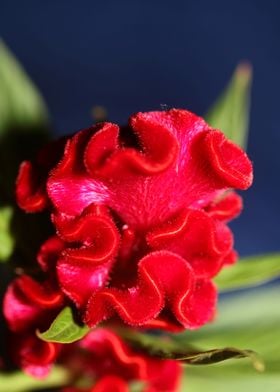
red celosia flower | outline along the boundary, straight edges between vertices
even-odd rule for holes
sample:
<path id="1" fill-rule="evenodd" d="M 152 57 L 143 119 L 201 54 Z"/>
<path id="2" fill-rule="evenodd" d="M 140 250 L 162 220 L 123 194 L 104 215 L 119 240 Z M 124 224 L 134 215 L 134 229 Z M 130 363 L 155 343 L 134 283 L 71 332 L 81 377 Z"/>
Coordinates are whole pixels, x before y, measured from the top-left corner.
<path id="1" fill-rule="evenodd" d="M 219 131 L 211 128 L 200 118 L 187 111 L 174 109 L 163 112 L 139 113 L 131 117 L 129 126 L 120 128 L 115 124 L 103 123 L 80 132 L 68 140 L 59 164 L 47 174 L 44 168 L 43 182 L 33 182 L 32 165 L 25 163 L 25 173 L 20 172 L 17 184 L 18 203 L 30 212 L 39 210 L 31 201 L 40 188 L 41 195 L 52 204 L 53 220 L 59 236 L 64 242 L 64 249 L 57 264 L 58 277 L 63 291 L 83 312 L 84 321 L 91 326 L 111 317 L 117 315 L 129 324 L 169 328 L 175 327 L 196 328 L 213 318 L 217 292 L 211 280 L 224 265 L 234 262 L 236 255 L 233 249 L 233 239 L 226 222 L 238 214 L 241 208 L 240 198 L 228 190 L 232 188 L 247 189 L 252 183 L 252 166 L 246 154 Z"/>
<path id="2" fill-rule="evenodd" d="M 129 391 L 129 384 L 138 381 L 143 382 L 143 392 L 172 392 L 177 390 L 182 370 L 179 362 L 172 360 L 163 360 L 149 357 L 143 354 L 133 352 L 115 333 L 105 329 L 98 329 L 91 332 L 77 344 L 68 348 L 64 354 L 65 361 L 62 356 L 61 360 L 73 374 L 93 384 L 94 385 L 85 390 L 73 387 L 65 388 L 63 392 L 127 392 Z"/>

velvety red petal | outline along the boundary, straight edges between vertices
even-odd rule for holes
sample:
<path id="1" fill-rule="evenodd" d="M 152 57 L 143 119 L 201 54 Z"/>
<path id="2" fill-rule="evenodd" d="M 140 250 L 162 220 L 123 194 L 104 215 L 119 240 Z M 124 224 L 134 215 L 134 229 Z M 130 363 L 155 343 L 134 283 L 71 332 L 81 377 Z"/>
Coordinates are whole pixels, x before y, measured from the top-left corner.
<path id="1" fill-rule="evenodd" d="M 44 242 L 39 251 L 37 256 L 37 260 L 40 266 L 44 272 L 52 272 L 56 267 L 56 263 L 60 255 L 65 247 L 65 243 L 57 236 L 53 236 L 48 239 L 48 240 Z"/>
<path id="2" fill-rule="evenodd" d="M 92 127 L 88 129 L 78 132 L 73 138 L 68 140 L 65 147 L 63 158 L 51 173 L 48 180 L 47 185 L 48 193 L 53 203 L 58 210 L 69 215 L 75 215 L 79 214 L 88 206 L 93 203 L 100 203 L 105 202 L 108 198 L 108 191 L 105 185 L 95 180 L 87 173 L 83 163 L 83 154 L 89 140 L 89 137 L 97 131 L 99 127 Z"/>
<path id="3" fill-rule="evenodd" d="M 91 392 L 129 392 L 129 386 L 127 382 L 121 378 L 115 375 L 107 375 L 98 381 L 90 391 Z"/>
<path id="4" fill-rule="evenodd" d="M 3 312 L 6 320 L 10 329 L 15 332 L 24 330 L 28 329 L 40 318 L 41 314 L 41 310 L 36 306 L 32 303 L 28 301 L 25 297 L 24 293 L 22 293 L 18 284 L 18 280 L 14 280 L 9 286 L 5 294 L 3 305 Z"/>
<path id="5" fill-rule="evenodd" d="M 56 359 L 59 353 L 61 345 L 49 342 L 45 342 L 36 337 L 37 336 L 33 333 L 34 334 L 18 335 L 13 336 L 12 353 L 14 359 L 18 366 L 28 374 L 34 377 L 39 378 L 43 378 L 47 376 L 51 368 L 51 366 Z"/>
<path id="6" fill-rule="evenodd" d="M 200 327 L 214 318 L 217 301 L 217 292 L 216 287 L 212 281 L 206 280 L 200 280 L 195 283 L 195 287 L 190 296 L 184 298 L 180 305 L 181 305 L 181 309 L 180 315 L 177 316 L 178 320 L 184 325 L 191 329 L 199 328 Z"/>
<path id="7" fill-rule="evenodd" d="M 47 314 L 46 309 L 53 310 L 58 309 L 63 303 L 63 296 L 61 292 L 57 290 L 54 290 L 46 284 L 40 284 L 27 275 L 23 275 L 12 282 L 8 288 L 5 295 L 3 305 L 3 312 L 10 329 L 15 332 L 27 330 L 33 326 L 38 327 L 49 319 L 49 315 Z"/>
<path id="8" fill-rule="evenodd" d="M 179 390 L 180 383 L 182 374 L 182 369 L 181 365 L 178 361 L 172 360 L 164 360 L 152 358 L 147 358 L 148 380 L 149 380 L 148 384 L 144 390 L 144 392 L 175 392 Z"/>
<path id="9" fill-rule="evenodd" d="M 186 259 L 192 266 L 197 278 L 209 278 L 215 276 L 220 269 L 225 256 L 231 250 L 233 243 L 231 232 L 225 225 L 215 220 L 202 210 L 188 210 L 182 212 L 162 225 L 151 231 L 147 236 L 147 241 L 151 248 L 156 250 L 163 249 L 171 251 L 180 255 Z"/>
<path id="10" fill-rule="evenodd" d="M 112 265 L 116 256 L 119 244 L 119 235 L 114 223 L 104 207 L 90 206 L 82 215 L 74 219 L 66 219 L 62 216 L 56 216 L 55 221 L 60 235 L 64 240 L 68 242 L 68 247 L 62 253 L 57 265 L 57 272 L 59 281 L 64 292 L 80 307 L 85 304 L 92 293 L 104 286 L 107 282 Z"/>
<path id="11" fill-rule="evenodd" d="M 247 189 L 252 183 L 253 178 L 252 171 L 252 165 L 245 152 L 238 146 L 226 138 L 222 132 L 218 131 L 213 131 L 204 136 L 204 146 L 207 152 L 209 160 L 216 174 L 226 183 L 228 187 L 232 187 L 240 189 Z"/>
<path id="12" fill-rule="evenodd" d="M 21 164 L 16 183 L 16 197 L 19 207 L 28 212 L 36 212 L 41 211 L 48 205 L 48 197 L 46 191 L 46 181 L 50 169 L 56 165 L 63 151 L 65 141 L 63 138 L 48 144 L 41 149 L 33 163 L 26 161 Z"/>
<path id="13" fill-rule="evenodd" d="M 240 213 L 243 207 L 242 199 L 237 193 L 233 192 L 227 192 L 216 200 L 212 201 L 205 209 L 210 216 L 216 219 L 227 222 L 237 217 Z"/>
<path id="14" fill-rule="evenodd" d="M 23 275 L 17 280 L 17 284 L 19 288 L 24 295 L 29 301 L 35 305 L 46 309 L 51 308 L 49 309 L 55 308 L 62 305 L 64 299 L 62 294 L 60 290 L 56 288 L 52 288 L 48 283 L 49 282 L 41 283 L 36 281 L 27 275 Z"/>
<path id="15" fill-rule="evenodd" d="M 184 259 L 179 256 L 166 251 L 152 253 L 143 258 L 138 265 L 139 274 L 138 285 L 127 290 L 119 290 L 111 288 L 101 290 L 95 294 L 90 298 L 84 320 L 89 326 L 93 326 L 117 313 L 126 323 L 136 326 L 143 325 L 158 316 L 161 311 L 165 306 L 171 309 L 178 321 L 187 328 L 195 328 L 200 326 L 209 320 L 210 313 L 212 315 L 214 305 L 212 285 L 206 282 L 200 286 L 194 280 L 194 274 L 192 269 L 189 264 Z M 200 298 L 201 293 L 200 288 L 206 291 L 206 295 L 203 302 Z M 198 309 L 194 310 L 196 296 L 198 301 Z M 203 314 L 199 310 L 203 308 Z M 189 308 L 193 314 L 189 314 Z"/>
<path id="16" fill-rule="evenodd" d="M 131 121 L 132 126 L 141 144 L 142 152 L 132 148 L 121 148 L 118 139 L 119 130 L 117 126 L 109 123 L 105 124 L 101 130 L 91 138 L 86 149 L 84 158 L 87 169 L 91 175 L 114 180 L 132 175 L 151 175 L 162 172 L 170 166 L 176 158 L 178 151 L 178 145 L 176 139 L 164 124 L 160 124 L 151 118 L 145 121 L 139 116 L 135 116 Z M 158 143 L 159 137 L 161 138 L 161 144 Z"/>
<path id="17" fill-rule="evenodd" d="M 225 257 L 223 261 L 223 266 L 228 266 L 232 265 L 237 262 L 239 256 L 237 252 L 234 250 L 233 250 L 229 252 Z"/>
<path id="18" fill-rule="evenodd" d="M 107 329 L 100 328 L 91 332 L 79 342 L 79 346 L 85 350 L 88 350 L 92 355 L 91 359 L 93 368 L 98 376 L 104 376 L 109 373 L 114 373 L 120 375 L 122 378 L 131 380 L 136 379 L 147 379 L 147 375 L 148 373 L 146 359 L 141 355 L 132 352 L 128 346 L 113 332 Z"/>
<path id="19" fill-rule="evenodd" d="M 62 289 L 67 296 L 79 307 L 83 307 L 87 302 L 88 298 L 97 290 L 103 287 L 107 282 L 110 270 L 111 263 L 94 264 L 93 257 L 94 259 L 94 254 L 87 254 L 80 252 L 81 253 L 75 252 L 75 259 L 69 250 L 68 252 L 63 255 L 59 261 L 57 267 L 58 278 Z M 80 262 L 79 258 L 80 254 L 83 259 L 82 263 Z M 87 262 L 84 261 L 85 257 L 88 257 L 89 261 Z"/>
<path id="20" fill-rule="evenodd" d="M 26 161 L 21 164 L 17 178 L 16 195 L 17 202 L 18 206 L 28 212 L 35 212 L 42 211 L 46 207 L 48 203 L 48 198 L 44 186 L 44 182 L 40 183 L 40 179 L 35 167 L 28 161 Z"/>

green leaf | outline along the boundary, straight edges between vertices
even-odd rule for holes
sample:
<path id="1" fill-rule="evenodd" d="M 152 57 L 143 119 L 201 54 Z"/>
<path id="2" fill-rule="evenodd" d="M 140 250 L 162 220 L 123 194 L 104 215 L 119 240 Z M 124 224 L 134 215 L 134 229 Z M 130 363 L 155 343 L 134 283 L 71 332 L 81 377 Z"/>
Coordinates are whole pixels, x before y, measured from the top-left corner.
<path id="1" fill-rule="evenodd" d="M 14 202 L 14 184 L 19 165 L 24 159 L 29 159 L 48 138 L 48 115 L 46 106 L 39 92 L 16 59 L 0 39 L 0 185 L 1 203 L 10 204 Z"/>
<path id="2" fill-rule="evenodd" d="M 181 391 L 189 390 L 193 392 L 207 391 L 224 392 L 245 392 L 249 391 L 260 392 L 264 390 L 271 392 L 278 392 L 280 383 L 280 311 L 279 306 L 280 286 L 270 288 L 253 290 L 247 293 L 237 294 L 224 298 L 220 302 L 217 318 L 213 323 L 206 326 L 197 331 L 188 331 L 177 335 L 173 338 L 182 345 L 186 343 L 207 348 L 223 346 L 229 344 L 240 347 L 246 346 L 259 353 L 265 362 L 265 370 L 262 374 L 257 373 L 243 361 L 233 362 L 228 362 L 210 367 L 197 368 L 188 366 Z"/>
<path id="3" fill-rule="evenodd" d="M 224 292 L 249 287 L 260 285 L 274 279 L 278 278 L 280 275 L 280 253 L 276 254 L 270 254 L 250 257 L 242 259 L 235 265 L 229 268 L 225 268 L 217 277 L 215 281 L 218 286 L 220 292 Z"/>
<path id="4" fill-rule="evenodd" d="M 246 147 L 248 130 L 250 103 L 250 94 L 252 75 L 252 70 L 250 64 L 246 63 L 240 63 L 236 69 L 231 80 L 225 90 L 213 106 L 205 116 L 206 121 L 213 127 L 222 130 L 226 136 L 244 148 Z"/>
<path id="5" fill-rule="evenodd" d="M 66 369 L 57 366 L 53 368 L 53 369 L 47 378 L 43 379 L 37 379 L 31 376 L 25 374 L 19 371 L 11 373 L 0 373 L 0 392 L 29 392 L 33 390 L 45 390 L 48 388 L 53 388 L 67 385 L 71 377 Z"/>
<path id="6" fill-rule="evenodd" d="M 136 350 L 139 350 L 144 352 L 151 356 L 163 359 L 172 359 L 181 361 L 182 363 L 194 365 L 201 365 L 212 364 L 235 358 L 249 358 L 252 362 L 257 371 L 263 371 L 263 363 L 257 355 L 257 354 L 250 350 L 244 350 L 230 347 L 226 347 L 215 349 L 203 350 L 199 350 L 187 343 L 182 344 L 182 342 L 179 343 L 173 340 L 171 335 L 167 338 L 163 336 L 148 335 L 143 333 L 123 329 L 120 333 L 123 338 Z"/>
<path id="7" fill-rule="evenodd" d="M 24 125 L 26 129 L 31 126 L 39 126 L 46 125 L 48 121 L 48 116 L 45 104 L 40 94 L 18 62 L 2 41 L 0 41 L 0 136 L 11 127 L 22 126 Z"/>
<path id="8" fill-rule="evenodd" d="M 44 332 L 36 331 L 39 338 L 45 341 L 52 342 L 61 343 L 65 343 L 65 344 L 74 342 L 82 338 L 89 332 L 89 328 L 87 326 L 78 324 L 74 319 L 73 312 L 71 308 L 68 306 L 61 311 L 52 323 L 48 330 Z"/>
<path id="9" fill-rule="evenodd" d="M 0 208 L 0 262 L 4 262 L 8 260 L 12 253 L 14 248 L 14 243 L 15 241 L 10 231 L 10 225 L 13 215 L 13 209 L 10 207 L 4 207 Z"/>

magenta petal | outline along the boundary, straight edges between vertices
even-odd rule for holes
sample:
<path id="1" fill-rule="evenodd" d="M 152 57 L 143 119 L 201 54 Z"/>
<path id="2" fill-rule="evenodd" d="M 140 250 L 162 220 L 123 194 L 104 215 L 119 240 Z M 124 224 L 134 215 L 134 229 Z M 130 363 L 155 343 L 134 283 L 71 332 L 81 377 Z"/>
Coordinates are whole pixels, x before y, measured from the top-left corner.
<path id="1" fill-rule="evenodd" d="M 30 326 L 34 325 L 41 316 L 42 312 L 38 306 L 34 306 L 34 304 L 26 299 L 18 284 L 20 278 L 19 278 L 10 284 L 6 292 L 3 303 L 3 312 L 6 319 L 8 323 L 10 329 L 15 332 L 20 331 L 24 331 L 30 328 Z"/>
<path id="2" fill-rule="evenodd" d="M 72 257 L 70 249 L 69 251 L 64 253 L 62 257 L 58 262 L 57 267 L 57 272 L 59 281 L 64 292 L 78 307 L 83 307 L 87 302 L 87 301 L 93 293 L 103 287 L 107 282 L 111 266 L 111 262 L 98 264 L 91 261 L 85 261 L 86 258 L 90 259 L 90 253 L 85 250 L 75 251 L 75 258 Z M 80 255 L 81 259 L 78 259 Z"/>

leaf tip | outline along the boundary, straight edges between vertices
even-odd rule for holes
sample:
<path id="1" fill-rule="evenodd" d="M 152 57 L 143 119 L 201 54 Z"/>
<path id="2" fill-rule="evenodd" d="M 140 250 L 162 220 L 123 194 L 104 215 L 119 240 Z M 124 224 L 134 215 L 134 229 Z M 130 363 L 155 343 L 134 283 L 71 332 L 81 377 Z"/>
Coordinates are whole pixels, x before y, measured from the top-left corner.
<path id="1" fill-rule="evenodd" d="M 253 74 L 253 69 L 252 65 L 248 60 L 247 62 L 246 60 L 239 63 L 236 69 L 236 76 L 239 81 L 245 86 L 251 83 Z"/>
<path id="2" fill-rule="evenodd" d="M 261 373 L 265 371 L 265 365 L 264 361 L 259 358 L 258 359 L 254 361 L 253 365 L 256 370 L 257 371 Z"/>

